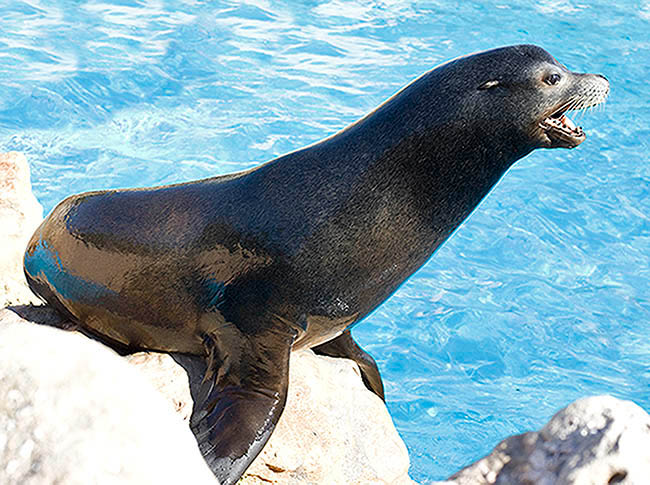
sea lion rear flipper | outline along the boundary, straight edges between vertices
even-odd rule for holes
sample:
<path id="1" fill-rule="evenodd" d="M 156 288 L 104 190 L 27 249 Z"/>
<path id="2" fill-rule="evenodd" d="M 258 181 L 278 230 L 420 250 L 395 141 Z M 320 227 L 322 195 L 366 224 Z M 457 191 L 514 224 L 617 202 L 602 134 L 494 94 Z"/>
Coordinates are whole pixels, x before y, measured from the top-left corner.
<path id="1" fill-rule="evenodd" d="M 347 330 L 336 338 L 311 349 L 319 355 L 324 355 L 334 357 L 339 357 L 351 359 L 357 363 L 360 369 L 363 381 L 367 388 L 376 394 L 383 400 L 385 400 L 382 380 L 375 360 L 358 345 L 351 336 L 350 330 Z"/>
<path id="2" fill-rule="evenodd" d="M 196 401 L 191 420 L 191 426 L 205 460 L 222 485 L 230 485 L 235 483 L 266 444 L 284 408 L 287 393 L 289 356 L 294 336 L 265 332 L 264 335 L 240 336 L 236 339 L 228 339 L 227 345 L 221 345 L 215 340 L 206 337 L 206 345 L 209 351 L 208 364 L 200 395 Z"/>

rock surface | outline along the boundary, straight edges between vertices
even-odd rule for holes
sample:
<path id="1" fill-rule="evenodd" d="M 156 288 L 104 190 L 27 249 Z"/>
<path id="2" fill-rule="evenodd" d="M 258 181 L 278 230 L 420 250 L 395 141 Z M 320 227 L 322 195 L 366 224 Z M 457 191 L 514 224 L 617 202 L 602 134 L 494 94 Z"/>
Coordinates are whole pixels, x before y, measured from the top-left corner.
<path id="1" fill-rule="evenodd" d="M 8 308 L 0 311 L 0 394 L 10 397 L 0 407 L 0 474 L 5 471 L 10 484 L 65 483 L 187 483 L 200 484 L 217 483 L 201 457 L 187 423 L 192 409 L 190 381 L 198 386 L 201 376 L 187 373 L 176 361 L 199 360 L 192 357 L 143 352 L 122 358 L 106 347 L 76 332 L 60 330 L 67 325 L 48 307 L 15 307 L 25 320 Z M 406 448 L 397 433 L 383 402 L 363 385 L 357 366 L 351 361 L 319 356 L 308 350 L 292 354 L 289 395 L 286 408 L 270 441 L 242 479 L 241 484 L 413 484 L 408 475 L 409 460 Z"/>
<path id="2" fill-rule="evenodd" d="M 23 273 L 22 264 L 22 257 L 27 243 L 33 232 L 42 220 L 42 208 L 32 193 L 29 168 L 26 158 L 18 152 L 0 153 L 0 309 L 10 304 L 34 302 L 39 301 L 28 289 Z"/>
<path id="3" fill-rule="evenodd" d="M 309 350 L 292 352 L 287 404 L 275 430 L 266 446 L 244 475 L 241 484 L 391 484 L 400 485 L 413 484 L 408 475 L 409 460 L 406 448 L 396 431 L 383 402 L 363 385 L 357 365 L 349 360 L 318 356 Z M 199 390 L 202 372 L 192 372 L 192 363 L 186 362 L 191 357 L 174 355 L 190 373 L 190 387 Z M 155 376 L 159 368 L 158 363 L 148 370 L 155 381 L 162 381 L 169 372 Z M 139 354 L 136 358 L 151 358 L 152 354 Z M 189 406 L 176 405 L 181 410 Z"/>
<path id="4" fill-rule="evenodd" d="M 487 456 L 452 476 L 448 482 L 439 482 L 449 485 L 557 485 L 639 485 L 650 483 L 650 416 L 636 404 L 609 396 L 599 396 L 578 400 L 557 413 L 539 432 L 531 432 L 511 437 L 503 441 Z"/>
<path id="5" fill-rule="evenodd" d="M 27 322 L 10 310 L 0 310 L 0 402 L 0 481 L 5 485 L 82 484 L 217 484 L 216 480 L 198 451 L 193 435 L 181 418 L 173 413 L 170 406 L 140 373 L 107 347 L 76 333 Z"/>
<path id="6" fill-rule="evenodd" d="M 269 442 L 259 457 L 247 471 L 245 483 L 283 483 L 378 484 L 413 484 L 408 475 L 409 458 L 406 447 L 395 430 L 384 403 L 364 387 L 357 365 L 351 361 L 315 355 L 311 350 L 294 352 L 291 357 L 290 384 L 287 408 Z"/>

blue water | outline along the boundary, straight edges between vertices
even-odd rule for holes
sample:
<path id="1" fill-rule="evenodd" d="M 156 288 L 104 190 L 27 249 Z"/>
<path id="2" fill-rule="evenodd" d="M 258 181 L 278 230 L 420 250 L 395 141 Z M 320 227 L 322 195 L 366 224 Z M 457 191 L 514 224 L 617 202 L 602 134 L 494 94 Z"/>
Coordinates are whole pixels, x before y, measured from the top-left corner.
<path id="1" fill-rule="evenodd" d="M 127 1 L 0 0 L 0 150 L 22 150 L 31 162 L 35 192 L 47 210 L 68 194 L 92 189 L 143 186 L 183 181 L 247 168 L 320 139 L 360 117 L 419 74 L 452 57 L 515 42 L 540 44 L 573 70 L 603 73 L 613 86 L 608 104 L 577 119 L 586 129 L 588 140 L 575 150 L 540 150 L 520 161 L 437 254 L 386 303 L 354 330 L 358 339 L 375 356 L 385 378 L 389 410 L 411 453 L 411 476 L 420 482 L 443 478 L 490 451 L 505 436 L 540 427 L 557 409 L 582 396 L 605 393 L 632 400 L 650 411 L 650 92 L 650 1 L 574 2 L 567 0 L 476 2 L 368 0 L 250 1 L 152 0 Z"/>

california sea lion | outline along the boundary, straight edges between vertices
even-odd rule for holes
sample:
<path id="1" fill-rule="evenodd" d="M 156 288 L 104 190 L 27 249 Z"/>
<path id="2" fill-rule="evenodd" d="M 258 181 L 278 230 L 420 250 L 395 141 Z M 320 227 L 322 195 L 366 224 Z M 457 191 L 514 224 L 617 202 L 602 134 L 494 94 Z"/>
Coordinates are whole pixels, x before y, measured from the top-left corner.
<path id="1" fill-rule="evenodd" d="M 360 364 L 366 386 L 383 398 L 381 378 L 374 362 L 352 339 L 349 329 L 387 298 L 420 267 L 472 211 L 514 162 L 537 148 L 576 147 L 586 135 L 567 118 L 566 111 L 596 105 L 606 98 L 610 85 L 601 75 L 571 73 L 540 47 L 521 45 L 492 50 L 450 61 L 421 76 L 362 119 L 332 137 L 244 172 L 158 188 L 98 191 L 71 196 L 59 204 L 36 231 L 27 248 L 23 265 L 30 285 L 36 293 L 84 327 L 112 344 L 129 348 L 205 355 L 207 364 L 205 399 L 195 405 L 193 428 L 203 454 L 222 484 L 235 483 L 269 438 L 285 404 L 290 350 L 306 346 L 325 354 L 350 357 Z"/>

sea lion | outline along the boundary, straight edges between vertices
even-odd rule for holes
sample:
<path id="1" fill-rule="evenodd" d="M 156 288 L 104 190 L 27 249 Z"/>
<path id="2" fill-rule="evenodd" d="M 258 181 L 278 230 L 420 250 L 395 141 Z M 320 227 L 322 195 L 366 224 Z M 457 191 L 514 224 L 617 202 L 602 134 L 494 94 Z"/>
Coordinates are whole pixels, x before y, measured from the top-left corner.
<path id="1" fill-rule="evenodd" d="M 349 329 L 390 296 L 437 249 L 482 200 L 510 166 L 536 148 L 575 147 L 585 139 L 584 132 L 567 118 L 566 111 L 596 105 L 606 98 L 610 85 L 601 75 L 571 73 L 542 48 L 521 44 L 454 59 L 422 75 L 366 116 L 330 138 L 243 172 L 157 188 L 96 191 L 73 196 L 60 203 L 36 231 L 25 252 L 24 270 L 33 291 L 92 333 L 118 347 L 203 355 L 207 363 L 204 396 L 196 403 L 191 425 L 204 456 L 221 483 L 234 484 L 267 441 L 285 405 L 290 350 L 309 346 L 321 353 L 352 358 L 359 364 L 367 387 L 383 398 L 383 389 L 376 363 L 353 341 Z"/>

